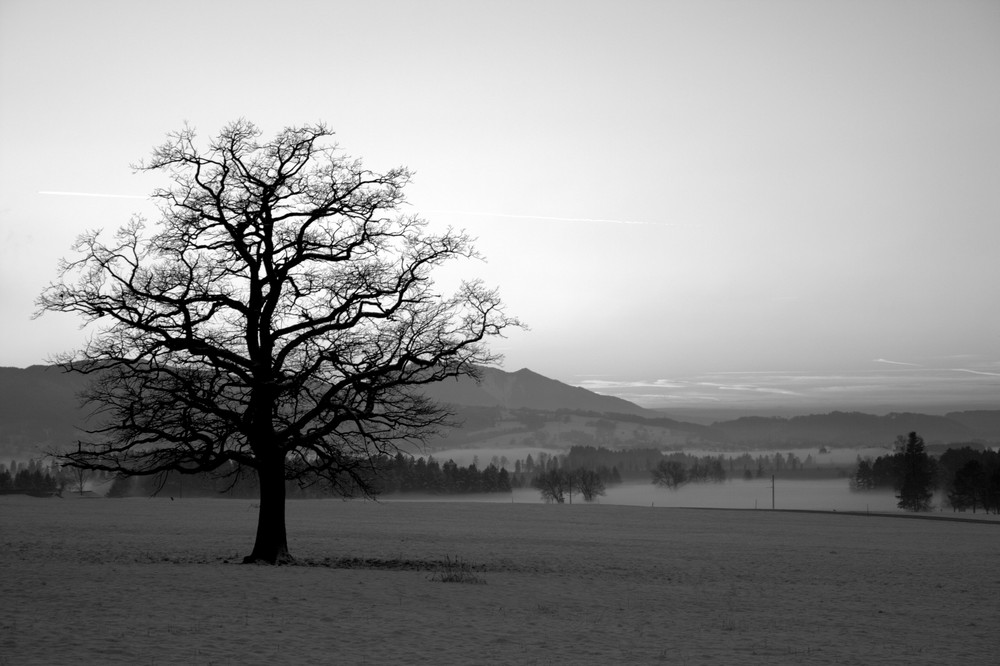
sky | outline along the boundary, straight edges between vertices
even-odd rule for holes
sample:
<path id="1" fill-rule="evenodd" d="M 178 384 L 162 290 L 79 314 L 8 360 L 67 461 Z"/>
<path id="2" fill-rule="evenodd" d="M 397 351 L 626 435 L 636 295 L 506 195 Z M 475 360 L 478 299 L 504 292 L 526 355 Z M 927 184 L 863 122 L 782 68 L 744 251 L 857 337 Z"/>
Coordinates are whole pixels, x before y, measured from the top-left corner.
<path id="1" fill-rule="evenodd" d="M 530 327 L 495 343 L 508 371 L 526 367 L 549 377 L 655 407 L 902 408 L 944 403 L 1000 408 L 1000 3 L 993 1 L 572 1 L 272 2 L 0 0 L 0 366 L 26 367 L 81 345 L 87 332 L 68 314 L 32 318 L 34 302 L 79 233 L 92 228 L 117 229 L 134 213 L 157 215 L 145 197 L 161 181 L 130 168 L 186 121 L 207 139 L 233 119 L 248 118 L 270 136 L 286 126 L 325 120 L 342 148 L 377 171 L 404 164 L 415 171 L 408 204 L 436 227 L 465 227 L 488 260 L 449 269 L 499 287 L 509 310 Z"/>

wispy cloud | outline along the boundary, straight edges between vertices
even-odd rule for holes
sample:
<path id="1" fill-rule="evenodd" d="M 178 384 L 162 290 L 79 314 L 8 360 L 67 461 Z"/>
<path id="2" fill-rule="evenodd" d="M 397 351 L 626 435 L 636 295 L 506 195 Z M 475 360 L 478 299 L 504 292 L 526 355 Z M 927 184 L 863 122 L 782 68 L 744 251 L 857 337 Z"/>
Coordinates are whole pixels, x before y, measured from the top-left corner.
<path id="1" fill-rule="evenodd" d="M 435 209 L 424 211 L 428 213 L 484 217 L 533 220 L 540 220 L 564 222 L 604 223 L 628 225 L 642 225 L 676 227 L 684 227 L 693 225 L 659 222 L 618 219 L 575 217 L 566 217 L 535 215 L 527 215 L 491 212 Z"/>
<path id="2" fill-rule="evenodd" d="M 105 193 L 71 192 L 66 191 L 40 191 L 37 193 L 43 195 L 66 196 L 105 198 L 142 199 L 148 199 L 148 196 L 136 195 L 117 194 Z"/>
<path id="3" fill-rule="evenodd" d="M 961 372 L 979 375 L 993 376 L 1000 377 L 1000 373 L 975 370 L 963 368 L 953 368 L 952 371 L 957 372 Z"/>
<path id="4" fill-rule="evenodd" d="M 895 365 L 907 366 L 918 367 L 923 367 L 919 364 L 906 362 L 894 361 L 886 359 L 881 358 L 873 359 L 873 362 L 880 363 Z"/>
<path id="5" fill-rule="evenodd" d="M 699 385 L 712 387 L 719 390 L 732 391 L 742 391 L 794 396 L 800 394 L 793 391 L 783 389 L 746 385 L 732 385 L 718 384 L 707 382 L 703 382 Z"/>
<path id="6" fill-rule="evenodd" d="M 802 372 L 794 370 L 754 370 L 752 371 L 718 371 L 706 373 L 711 376 L 722 375 L 752 375 L 775 376 L 796 376 L 802 374 Z"/>
<path id="7" fill-rule="evenodd" d="M 642 379 L 638 380 L 585 380 L 576 382 L 576 385 L 589 390 L 614 389 L 669 388 L 683 388 L 691 384 L 687 382 L 665 379 L 646 380 Z"/>
<path id="8" fill-rule="evenodd" d="M 718 372 L 659 379 L 608 376 L 591 378 L 573 383 L 589 390 L 626 399 L 650 407 L 674 407 L 718 404 L 749 409 L 753 406 L 826 410 L 837 409 L 871 409 L 884 410 L 889 406 L 919 411 L 921 405 L 965 404 L 971 407 L 996 401 L 1000 370 L 991 365 L 929 367 L 921 364 L 881 359 L 882 367 L 858 372 L 819 373 L 798 371 L 758 371 Z"/>

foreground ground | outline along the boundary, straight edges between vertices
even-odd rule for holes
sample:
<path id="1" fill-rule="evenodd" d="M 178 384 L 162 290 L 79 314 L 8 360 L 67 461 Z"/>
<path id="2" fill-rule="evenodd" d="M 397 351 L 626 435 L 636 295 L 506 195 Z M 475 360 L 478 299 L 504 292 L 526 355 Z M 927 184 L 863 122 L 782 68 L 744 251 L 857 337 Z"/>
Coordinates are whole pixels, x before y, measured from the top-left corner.
<path id="1" fill-rule="evenodd" d="M 1000 525 L 827 514 L 624 507 L 445 503 L 301 501 L 289 505 L 290 548 L 307 566 L 275 568 L 234 564 L 251 547 L 257 509 L 247 500 L 46 499 L 0 496 L 0 664 L 601 664 L 624 663 L 711 664 L 995 664 L 1000 653 Z M 467 582 L 442 583 L 441 560 L 461 561 L 451 572 Z"/>

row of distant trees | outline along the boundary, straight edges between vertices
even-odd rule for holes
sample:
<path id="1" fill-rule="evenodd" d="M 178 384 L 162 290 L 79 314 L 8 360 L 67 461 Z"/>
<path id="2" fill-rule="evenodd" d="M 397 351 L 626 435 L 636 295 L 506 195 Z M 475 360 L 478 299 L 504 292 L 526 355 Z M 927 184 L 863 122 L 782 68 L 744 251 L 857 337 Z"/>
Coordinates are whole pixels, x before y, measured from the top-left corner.
<path id="1" fill-rule="evenodd" d="M 33 493 L 60 494 L 65 491 L 83 493 L 91 482 L 106 479 L 107 475 L 96 471 L 66 468 L 55 463 L 42 460 L 31 459 L 25 463 L 11 460 L 9 466 L 0 462 L 0 493 Z"/>
<path id="2" fill-rule="evenodd" d="M 0 470 L 0 492 L 57 492 L 59 485 L 58 479 L 52 476 L 47 470 L 43 472 L 40 468 L 29 471 L 25 468 L 18 471 L 13 475 L 6 469 Z"/>
<path id="3" fill-rule="evenodd" d="M 654 483 L 673 488 L 692 482 L 724 481 L 727 477 L 726 466 L 734 467 L 733 458 L 727 462 L 722 456 L 696 456 L 680 453 L 664 454 L 657 449 L 619 450 L 588 446 L 574 446 L 565 454 L 555 455 L 543 452 L 513 461 L 514 473 L 508 473 L 505 458 L 498 467 L 496 458 L 483 470 L 479 470 L 475 462 L 465 469 L 450 461 L 440 468 L 434 460 L 414 459 L 398 454 L 390 465 L 386 465 L 375 483 L 382 492 L 420 492 L 443 493 L 484 492 L 509 492 L 512 488 L 533 487 L 539 491 L 543 500 L 555 503 L 572 503 L 575 494 L 588 503 L 604 495 L 608 487 L 622 482 L 621 466 L 631 475 L 637 472 L 651 476 Z M 747 456 L 743 473 L 752 476 L 750 464 L 760 473 L 765 469 L 765 456 L 755 460 Z M 778 459 L 798 462 L 792 453 L 786 459 L 777 454 Z"/>
<path id="4" fill-rule="evenodd" d="M 335 484 L 326 479 L 306 475 L 297 480 L 286 480 L 286 495 L 291 498 L 303 499 L 362 494 L 386 495 L 399 493 L 453 494 L 472 493 L 511 492 L 511 474 L 491 464 L 480 470 L 477 465 L 461 466 L 450 460 L 440 463 L 432 457 L 418 458 L 398 453 L 392 457 L 384 455 L 374 456 L 368 469 L 357 471 L 364 476 L 360 485 L 349 478 L 340 479 Z M 240 473 L 234 468 L 222 469 L 213 474 L 205 473 L 182 475 L 175 473 L 115 479 L 108 492 L 108 496 L 147 496 L 156 494 L 170 497 L 201 496 L 256 497 L 258 492 L 256 475 Z"/>
<path id="5" fill-rule="evenodd" d="M 943 454 L 937 462 L 946 475 L 945 490 L 950 505 L 955 509 L 964 511 L 971 508 L 974 513 L 979 507 L 988 512 L 1000 514 L 1000 452 L 995 451 L 977 450 L 967 447 L 957 449 L 950 449 Z"/>
<path id="6" fill-rule="evenodd" d="M 736 478 L 757 478 L 773 474 L 788 476 L 807 476 L 838 473 L 828 465 L 819 465 L 811 454 L 803 460 L 791 452 L 753 455 L 747 452 L 739 455 L 726 454 L 699 456 L 682 452 L 665 453 L 657 448 L 610 449 L 605 447 L 579 445 L 571 447 L 567 453 L 555 455 L 543 452 L 514 461 L 514 475 L 527 474 L 532 478 L 540 471 L 548 471 L 555 468 L 590 469 L 597 470 L 603 467 L 618 472 L 620 478 L 627 480 L 649 479 L 651 474 L 667 462 L 676 462 L 689 472 L 686 480 L 694 481 Z"/>
<path id="7" fill-rule="evenodd" d="M 686 464 L 683 456 L 673 455 L 660 461 L 651 472 L 652 480 L 655 485 L 675 489 L 689 482 L 721 482 L 726 480 L 726 472 L 720 458 L 710 457 L 697 458 Z"/>
<path id="8" fill-rule="evenodd" d="M 899 508 L 914 511 L 926 511 L 932 509 L 932 500 L 935 490 L 942 488 L 947 502 L 953 510 L 964 511 L 970 509 L 974 512 L 981 509 L 988 513 L 1000 513 L 1000 452 L 966 447 L 948 449 L 937 459 L 927 452 L 923 439 L 913 431 L 907 437 L 898 436 L 894 453 L 874 459 L 859 459 L 851 481 L 851 488 L 858 491 L 892 489 L 896 494 Z"/>
<path id="9" fill-rule="evenodd" d="M 539 455 L 540 463 L 533 464 L 530 455 L 523 463 L 519 460 L 515 462 L 515 469 L 542 469 L 532 477 L 531 485 L 539 490 L 544 500 L 559 503 L 572 500 L 574 492 L 578 492 L 584 501 L 591 501 L 604 494 L 607 486 L 621 482 L 619 464 L 630 473 L 639 471 L 649 476 L 654 484 L 675 489 L 688 483 L 721 482 L 736 472 L 738 463 L 744 478 L 762 476 L 768 468 L 800 469 L 801 463 L 791 452 L 786 457 L 778 453 L 773 457 L 759 456 L 756 460 L 748 455 L 727 459 L 723 456 L 697 456 L 681 453 L 664 454 L 657 449 L 613 450 L 601 447 L 575 446 L 565 455 L 555 456 Z"/>
<path id="10" fill-rule="evenodd" d="M 371 483 L 377 494 L 405 493 L 455 494 L 476 493 L 512 492 L 511 474 L 504 468 L 491 463 L 481 470 L 475 463 L 465 467 L 459 465 L 450 459 L 442 464 L 433 458 L 413 457 L 398 453 L 392 458 L 382 456 L 375 459 L 375 474 Z"/>
<path id="11" fill-rule="evenodd" d="M 604 494 L 607 487 L 621 483 L 623 474 L 633 480 L 652 477 L 653 483 L 674 489 L 688 483 L 719 481 L 736 476 L 751 478 L 774 472 L 797 473 L 811 468 L 812 460 L 801 461 L 793 453 L 750 456 L 696 456 L 680 452 L 666 453 L 654 448 L 618 450 L 589 446 L 574 446 L 564 454 L 541 452 L 511 461 L 505 456 L 495 456 L 482 468 L 477 457 L 471 465 L 463 466 L 451 460 L 442 463 L 431 457 L 415 457 L 403 454 L 373 456 L 370 467 L 358 472 L 364 475 L 361 485 L 373 494 L 382 495 L 402 493 L 449 494 L 507 492 L 517 488 L 532 487 L 538 489 L 545 500 L 559 503 L 572 500 L 576 493 L 588 502 Z M 153 495 L 255 497 L 259 491 L 254 474 L 242 474 L 234 465 L 224 465 L 212 473 L 182 474 L 174 472 L 123 478 L 86 470 L 59 467 L 53 464 L 45 468 L 52 480 L 44 489 L 61 490 L 67 486 L 82 491 L 88 485 L 114 479 L 107 493 L 111 497 Z M 298 498 L 325 497 L 340 494 L 355 494 L 361 490 L 350 478 L 334 486 L 327 479 L 305 477 L 286 483 L 286 496 Z M 31 461 L 29 466 L 41 470 L 44 463 Z"/>
<path id="12" fill-rule="evenodd" d="M 813 460 L 801 461 L 793 453 L 750 456 L 696 456 L 679 452 L 665 454 L 657 449 L 612 450 L 603 447 L 573 446 L 567 453 L 555 455 L 544 452 L 513 461 L 513 472 L 508 471 L 509 459 L 496 457 L 482 469 L 476 461 L 467 466 L 399 453 L 392 457 L 384 455 L 374 457 L 361 486 L 378 496 L 400 493 L 448 494 L 510 492 L 515 488 L 534 487 L 544 500 L 557 503 L 572 502 L 575 495 L 590 502 L 605 494 L 607 488 L 622 481 L 621 467 L 633 479 L 638 471 L 647 474 L 655 485 L 675 489 L 689 483 L 720 482 L 732 477 L 755 478 L 771 473 L 795 473 L 810 470 Z M 900 508 L 917 511 L 929 510 L 935 489 L 944 488 L 949 506 L 957 510 L 1000 512 L 1000 453 L 968 447 L 947 450 L 938 460 L 928 454 L 922 438 L 914 433 L 897 438 L 895 453 L 874 459 L 859 459 L 850 481 L 853 490 L 891 489 L 896 492 Z M 207 473 L 181 475 L 176 473 L 116 478 L 105 473 L 69 468 L 33 460 L 23 463 L 12 462 L 9 468 L 0 463 L 0 492 L 40 492 L 60 494 L 66 489 L 81 492 L 89 485 L 112 480 L 108 496 L 150 495 L 256 497 L 259 491 L 256 475 L 242 474 L 235 465 Z M 316 498 L 360 492 L 350 479 L 339 485 L 306 476 L 286 483 L 287 497 Z"/>
<path id="13" fill-rule="evenodd" d="M 572 505 L 574 493 L 579 494 L 585 502 L 591 502 L 604 495 L 606 491 L 606 480 L 612 476 L 607 467 L 600 470 L 586 469 L 554 469 L 538 474 L 532 481 L 532 486 L 539 490 L 543 499 L 548 502 L 565 503 L 567 498 Z"/>

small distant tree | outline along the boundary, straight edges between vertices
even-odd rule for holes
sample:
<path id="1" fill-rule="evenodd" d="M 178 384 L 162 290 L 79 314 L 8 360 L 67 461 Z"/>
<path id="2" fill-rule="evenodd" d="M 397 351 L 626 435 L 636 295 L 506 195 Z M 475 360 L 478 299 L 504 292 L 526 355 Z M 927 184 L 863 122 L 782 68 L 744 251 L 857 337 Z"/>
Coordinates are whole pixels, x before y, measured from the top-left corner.
<path id="1" fill-rule="evenodd" d="M 651 471 L 653 484 L 672 489 L 676 489 L 682 485 L 687 481 L 687 473 L 683 463 L 675 460 L 668 460 L 664 459 L 659 461 L 655 468 Z"/>
<path id="2" fill-rule="evenodd" d="M 977 460 L 970 460 L 961 468 L 955 472 L 948 494 L 949 503 L 954 509 L 963 510 L 971 507 L 974 513 L 980 505 L 986 478 L 982 464 Z"/>
<path id="3" fill-rule="evenodd" d="M 860 455 L 857 459 L 857 464 L 855 472 L 850 481 L 850 486 L 852 490 L 860 491 L 871 490 L 875 488 L 875 481 L 872 466 L 872 461 L 868 458 L 861 458 Z"/>
<path id="4" fill-rule="evenodd" d="M 71 474 L 73 490 L 82 496 L 86 491 L 86 485 L 92 475 L 92 471 L 85 468 L 72 468 Z"/>
<path id="5" fill-rule="evenodd" d="M 711 458 L 707 457 L 703 459 L 701 463 L 702 467 L 701 478 L 706 481 L 710 481 L 718 483 L 726 480 L 726 473 L 720 457 L 716 458 Z"/>
<path id="6" fill-rule="evenodd" d="M 915 432 L 911 432 L 905 441 L 899 441 L 902 445 L 902 454 L 899 458 L 899 474 L 896 491 L 896 496 L 899 500 L 897 506 L 902 509 L 916 512 L 930 510 L 934 487 L 935 467 L 934 462 L 926 452 L 924 442 Z"/>
<path id="7" fill-rule="evenodd" d="M 902 454 L 901 451 L 891 455 L 878 456 L 871 464 L 871 481 L 873 489 L 893 489 L 898 488 L 901 472 L 901 460 Z"/>
<path id="8" fill-rule="evenodd" d="M 605 495 L 606 490 L 604 481 L 599 473 L 591 469 L 576 470 L 576 477 L 577 485 L 583 497 L 584 501 L 591 502 L 597 499 L 597 497 Z"/>
<path id="9" fill-rule="evenodd" d="M 565 503 L 566 499 L 566 495 L 570 487 L 570 480 L 568 476 L 564 471 L 557 469 L 551 469 L 540 473 L 532 480 L 532 485 L 540 491 L 542 499 L 547 502 Z"/>
<path id="10" fill-rule="evenodd" d="M 498 475 L 497 482 L 497 491 L 504 492 L 510 492 L 512 489 L 512 485 L 510 475 L 505 468 L 501 468 Z"/>

